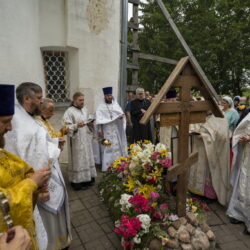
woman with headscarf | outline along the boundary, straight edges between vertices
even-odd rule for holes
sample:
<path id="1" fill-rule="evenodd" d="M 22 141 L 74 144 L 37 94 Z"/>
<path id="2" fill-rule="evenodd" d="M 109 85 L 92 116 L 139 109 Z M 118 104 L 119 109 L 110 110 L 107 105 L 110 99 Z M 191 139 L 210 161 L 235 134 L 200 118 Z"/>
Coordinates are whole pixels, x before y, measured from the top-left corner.
<path id="1" fill-rule="evenodd" d="M 230 169 L 231 169 L 233 157 L 232 145 L 231 141 L 233 140 L 231 139 L 234 131 L 237 125 L 238 119 L 239 121 L 239 116 L 238 112 L 234 109 L 234 106 L 232 98 L 228 96 L 224 96 L 222 99 L 221 105 L 223 106 L 223 111 L 226 118 L 227 118 L 229 131 L 230 141 Z"/>
<path id="2" fill-rule="evenodd" d="M 223 106 L 223 110 L 224 114 L 227 119 L 230 132 L 230 137 L 232 137 L 233 132 L 236 127 L 239 117 L 239 116 L 238 112 L 234 109 L 233 101 L 231 97 L 227 96 L 224 96 L 222 99 L 221 105 Z"/>

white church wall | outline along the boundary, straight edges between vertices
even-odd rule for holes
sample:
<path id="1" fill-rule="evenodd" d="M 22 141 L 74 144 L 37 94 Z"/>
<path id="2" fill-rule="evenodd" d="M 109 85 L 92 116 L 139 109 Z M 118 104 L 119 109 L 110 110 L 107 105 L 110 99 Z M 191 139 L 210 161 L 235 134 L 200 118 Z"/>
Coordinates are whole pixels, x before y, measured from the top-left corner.
<path id="1" fill-rule="evenodd" d="M 61 50 L 67 52 L 68 64 L 69 93 L 71 98 L 73 93 L 80 90 L 85 94 L 86 105 L 90 113 L 94 113 L 96 107 L 101 98 L 103 98 L 102 87 L 112 86 L 114 89 L 113 93 L 116 98 L 118 94 L 120 63 L 120 7 L 121 1 L 114 0 L 23 0 L 0 0 L 0 28 L 1 32 L 0 39 L 0 83 L 8 83 L 17 85 L 22 82 L 27 81 L 31 81 L 39 84 L 45 90 L 44 68 L 41 50 Z M 58 107 L 56 111 L 55 117 L 52 118 L 52 123 L 58 130 L 61 126 L 61 119 L 66 107 Z M 61 157 L 61 162 L 67 162 L 67 146 Z"/>
<path id="2" fill-rule="evenodd" d="M 68 28 L 67 37 L 67 45 L 78 48 L 79 50 L 79 88 L 86 94 L 86 103 L 91 114 L 102 97 L 103 99 L 102 88 L 110 85 L 114 87 L 114 96 L 117 97 L 118 91 L 120 60 L 120 1 L 114 0 L 94 0 L 90 1 L 72 0 L 67 0 L 67 24 Z"/>
<path id="3" fill-rule="evenodd" d="M 20 83 L 26 81 L 32 81 L 37 83 L 44 87 L 44 81 L 42 61 L 39 43 L 39 0 L 0 0 L 0 32 L 1 30 L 0 39 L 0 82 L 18 85 Z"/>
<path id="4" fill-rule="evenodd" d="M 40 0 L 39 3 L 39 28 L 40 46 L 43 47 L 50 46 L 61 47 L 65 47 L 66 45 L 66 35 L 67 31 L 66 28 L 65 9 L 65 5 L 64 0 Z"/>

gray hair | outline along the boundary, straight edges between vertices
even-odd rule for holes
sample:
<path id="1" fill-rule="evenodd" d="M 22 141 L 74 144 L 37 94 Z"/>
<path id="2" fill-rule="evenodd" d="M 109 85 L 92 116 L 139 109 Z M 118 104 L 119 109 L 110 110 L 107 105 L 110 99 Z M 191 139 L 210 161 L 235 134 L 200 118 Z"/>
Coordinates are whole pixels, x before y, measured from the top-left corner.
<path id="1" fill-rule="evenodd" d="M 43 98 L 43 103 L 41 105 L 42 108 L 48 108 L 49 103 L 50 103 L 54 104 L 53 100 L 48 98 Z"/>
<path id="2" fill-rule="evenodd" d="M 22 106 L 24 99 L 25 96 L 32 97 L 36 94 L 34 93 L 42 93 L 42 88 L 37 84 L 30 82 L 23 82 L 25 83 L 21 83 L 16 89 L 16 97 L 20 105 L 21 104 Z"/>
<path id="3" fill-rule="evenodd" d="M 144 88 L 139 87 L 139 88 L 136 89 L 136 94 L 143 92 L 145 92 Z"/>

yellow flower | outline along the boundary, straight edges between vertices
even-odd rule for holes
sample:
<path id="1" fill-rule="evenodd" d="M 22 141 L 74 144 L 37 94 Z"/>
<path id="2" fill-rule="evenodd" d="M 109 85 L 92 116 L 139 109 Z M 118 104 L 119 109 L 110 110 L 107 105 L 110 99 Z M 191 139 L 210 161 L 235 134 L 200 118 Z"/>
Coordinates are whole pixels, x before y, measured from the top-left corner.
<path id="1" fill-rule="evenodd" d="M 144 142 L 142 143 L 146 144 L 150 144 L 152 142 L 149 140 L 144 140 Z"/>
<path id="2" fill-rule="evenodd" d="M 164 149 L 160 150 L 161 157 L 162 156 L 166 156 L 167 154 L 167 150 L 165 149 Z"/>
<path id="3" fill-rule="evenodd" d="M 192 203 L 193 199 L 192 201 L 192 198 L 189 198 L 188 202 L 191 203 Z"/>
<path id="4" fill-rule="evenodd" d="M 197 211 L 197 207 L 196 206 L 192 206 L 192 212 L 196 212 Z"/>
<path id="5" fill-rule="evenodd" d="M 147 173 L 144 172 L 142 175 L 143 180 L 144 179 L 147 179 Z"/>
<path id="6" fill-rule="evenodd" d="M 159 204 L 157 202 L 153 202 L 151 205 L 153 207 L 155 207 Z"/>
<path id="7" fill-rule="evenodd" d="M 116 159 L 113 163 L 112 165 L 114 168 L 118 168 L 119 167 L 121 163 L 120 159 Z"/>
<path id="8" fill-rule="evenodd" d="M 132 149 L 135 145 L 136 144 L 130 144 L 129 148 Z"/>
<path id="9" fill-rule="evenodd" d="M 162 173 L 163 169 L 156 169 L 155 171 L 149 174 L 150 176 L 154 177 L 155 180 L 159 179 L 162 175 Z"/>
<path id="10" fill-rule="evenodd" d="M 126 191 L 131 192 L 136 188 L 136 183 L 132 177 L 130 175 L 128 178 L 128 183 L 123 185 L 127 187 Z"/>
<path id="11" fill-rule="evenodd" d="M 149 198 L 150 197 L 150 193 L 152 192 L 156 192 L 156 187 L 155 187 L 151 185 L 146 184 L 138 187 L 139 193 L 140 194 L 146 198 Z"/>

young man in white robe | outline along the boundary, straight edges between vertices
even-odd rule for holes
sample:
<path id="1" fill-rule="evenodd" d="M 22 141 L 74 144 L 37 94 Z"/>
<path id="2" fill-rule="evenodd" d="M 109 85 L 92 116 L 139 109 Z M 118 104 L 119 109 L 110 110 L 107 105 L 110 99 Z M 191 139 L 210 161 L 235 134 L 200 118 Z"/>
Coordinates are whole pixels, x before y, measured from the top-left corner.
<path id="1" fill-rule="evenodd" d="M 27 82 L 19 85 L 16 91 L 16 96 L 19 103 L 15 108 L 16 112 L 12 122 L 13 130 L 6 135 L 6 149 L 11 152 L 17 155 L 24 160 L 36 170 L 41 168 L 46 165 L 50 164 L 52 172 L 54 172 L 54 168 L 58 168 L 58 159 L 60 152 L 58 145 L 58 139 L 52 139 L 35 115 L 39 113 L 39 109 L 42 102 L 42 90 L 40 86 L 34 83 Z M 34 217 L 36 225 L 37 238 L 40 250 L 51 249 L 62 249 L 69 246 L 71 240 L 70 225 L 68 214 L 64 206 L 60 206 L 63 202 L 65 198 L 65 192 L 56 195 L 52 192 L 53 190 L 58 191 L 61 185 L 57 185 L 57 181 L 53 181 L 53 189 L 49 187 L 52 179 L 49 182 L 47 195 L 45 196 L 39 201 L 34 213 Z"/>
<path id="2" fill-rule="evenodd" d="M 95 181 L 95 177 L 97 176 L 92 145 L 93 134 L 90 128 L 93 124 L 93 119 L 89 119 L 87 108 L 84 105 L 84 94 L 80 92 L 76 92 L 73 96 L 73 101 L 71 107 L 68 108 L 64 114 L 63 119 L 65 124 L 69 130 L 68 137 L 68 150 L 69 154 L 68 177 L 70 182 L 73 189 L 76 190 L 86 189 L 89 186 L 93 185 Z"/>
<path id="3" fill-rule="evenodd" d="M 245 223 L 245 233 L 250 235 L 250 214 L 249 210 L 250 204 L 250 146 L 250 112 L 241 122 L 234 131 L 232 143 L 232 147 L 234 155 L 231 173 L 230 183 L 233 188 L 233 192 L 232 194 L 227 212 L 227 214 L 230 218 L 230 222 L 234 224 Z"/>
<path id="4" fill-rule="evenodd" d="M 112 87 L 107 87 L 103 89 L 104 97 L 100 104 L 97 107 L 95 116 L 96 120 L 96 124 L 98 128 L 99 133 L 99 137 L 109 140 L 111 142 L 111 146 L 103 147 L 102 158 L 102 171 L 106 171 L 111 164 L 112 164 L 114 160 L 122 156 L 127 156 L 127 142 L 125 130 L 126 128 L 126 120 L 125 115 L 121 107 L 113 97 L 112 92 Z"/>

